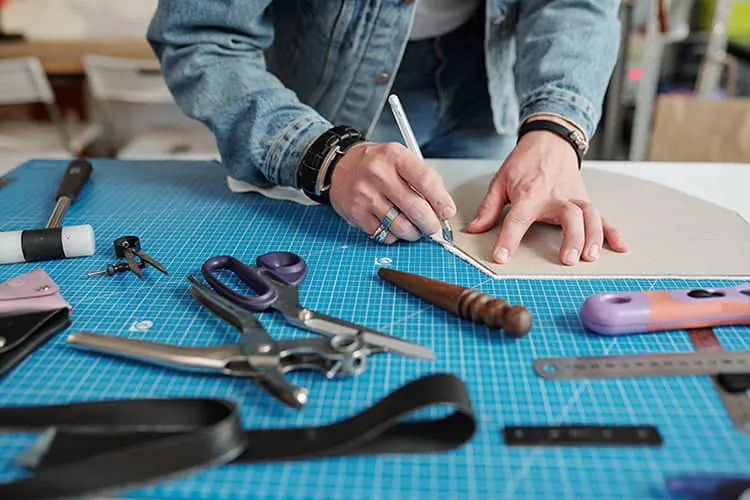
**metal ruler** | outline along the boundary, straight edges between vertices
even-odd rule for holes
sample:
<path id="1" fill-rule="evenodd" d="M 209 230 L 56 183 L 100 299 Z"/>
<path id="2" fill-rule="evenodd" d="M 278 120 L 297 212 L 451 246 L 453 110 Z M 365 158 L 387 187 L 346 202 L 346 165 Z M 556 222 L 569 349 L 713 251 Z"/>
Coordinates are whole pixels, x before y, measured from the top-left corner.
<path id="1" fill-rule="evenodd" d="M 641 377 L 657 377 L 681 375 L 717 375 L 721 373 L 743 373 L 750 372 L 750 351 L 722 352 L 696 352 L 629 355 L 541 358 L 534 361 L 534 367 L 538 374 L 544 378 L 554 380 L 587 379 Z"/>
<path id="2" fill-rule="evenodd" d="M 563 357 L 540 358 L 534 361 L 534 369 L 541 378 L 553 380 L 625 378 L 703 375 L 709 375 L 725 408 L 736 428 L 742 432 L 750 433 L 750 398 L 745 392 L 735 393 L 727 392 L 717 379 L 718 374 L 750 373 L 750 350 L 738 351 L 724 351 L 711 328 L 689 330 L 690 337 L 697 351 L 687 352 L 605 356 Z"/>
<path id="3" fill-rule="evenodd" d="M 735 427 L 741 432 L 750 433 L 750 396 L 745 392 L 735 393 L 728 392 L 718 380 L 717 375 L 712 375 L 711 379 L 719 397 Z M 722 347 L 712 328 L 702 328 L 698 329 L 693 329 L 688 331 L 691 340 L 697 352 L 714 352 L 719 353 L 724 352 Z"/>

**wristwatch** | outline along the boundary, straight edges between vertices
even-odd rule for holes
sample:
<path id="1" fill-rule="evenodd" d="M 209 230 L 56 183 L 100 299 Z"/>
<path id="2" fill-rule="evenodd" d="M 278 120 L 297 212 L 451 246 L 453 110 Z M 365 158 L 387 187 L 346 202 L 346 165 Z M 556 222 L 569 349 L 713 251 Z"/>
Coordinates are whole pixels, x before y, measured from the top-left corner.
<path id="1" fill-rule="evenodd" d="M 556 134 L 566 140 L 573 148 L 578 158 L 578 165 L 580 170 L 583 157 L 586 153 L 589 147 L 589 143 L 585 137 L 580 131 L 573 127 L 567 127 L 551 120 L 539 119 L 525 122 L 518 130 L 518 141 L 528 132 L 540 130 L 545 130 Z"/>
<path id="2" fill-rule="evenodd" d="M 364 135 L 354 128 L 347 126 L 337 126 L 328 130 L 315 139 L 306 149 L 298 165 L 296 173 L 297 184 L 304 194 L 314 201 L 324 204 L 330 204 L 329 190 L 330 186 L 330 180 L 336 164 L 348 149 L 354 145 L 365 141 Z"/>

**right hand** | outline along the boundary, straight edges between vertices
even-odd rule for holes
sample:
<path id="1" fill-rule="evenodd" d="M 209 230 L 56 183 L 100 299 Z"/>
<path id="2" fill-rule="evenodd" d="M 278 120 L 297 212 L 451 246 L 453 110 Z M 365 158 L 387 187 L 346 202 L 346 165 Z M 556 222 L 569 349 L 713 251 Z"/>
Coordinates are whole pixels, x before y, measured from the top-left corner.
<path id="1" fill-rule="evenodd" d="M 370 235 L 379 227 L 380 221 L 394 205 L 401 212 L 391 225 L 385 244 L 392 244 L 398 239 L 413 241 L 440 231 L 441 227 L 439 216 L 448 219 L 456 214 L 455 204 L 445 187 L 441 176 L 402 145 L 397 143 L 362 143 L 351 147 L 339 161 L 331 177 L 330 198 L 333 208 L 350 224 L 361 229 Z M 417 194 L 414 188 L 425 197 Z"/>

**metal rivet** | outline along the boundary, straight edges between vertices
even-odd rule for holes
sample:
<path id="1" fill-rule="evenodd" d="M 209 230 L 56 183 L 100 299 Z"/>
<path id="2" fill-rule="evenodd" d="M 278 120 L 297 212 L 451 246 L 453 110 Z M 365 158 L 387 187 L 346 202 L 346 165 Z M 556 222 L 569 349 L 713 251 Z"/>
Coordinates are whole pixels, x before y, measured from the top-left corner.
<path id="1" fill-rule="evenodd" d="M 6 343 L 6 339 L 4 337 L 0 337 L 0 348 L 2 348 L 4 347 Z"/>
<path id="2" fill-rule="evenodd" d="M 383 72 L 383 73 L 378 74 L 375 80 L 377 83 L 381 83 L 381 84 L 389 82 L 390 76 L 388 73 Z"/>
<path id="3" fill-rule="evenodd" d="M 35 290 L 41 292 L 50 290 L 50 287 L 48 285 L 44 285 L 40 287 Z"/>
<path id="4" fill-rule="evenodd" d="M 304 309 L 299 312 L 299 319 L 303 321 L 306 321 L 312 318 L 312 314 L 309 310 L 305 309 Z"/>
<path id="5" fill-rule="evenodd" d="M 271 351 L 271 346 L 268 344 L 262 344 L 257 347 L 258 352 L 263 353 L 267 353 Z"/>

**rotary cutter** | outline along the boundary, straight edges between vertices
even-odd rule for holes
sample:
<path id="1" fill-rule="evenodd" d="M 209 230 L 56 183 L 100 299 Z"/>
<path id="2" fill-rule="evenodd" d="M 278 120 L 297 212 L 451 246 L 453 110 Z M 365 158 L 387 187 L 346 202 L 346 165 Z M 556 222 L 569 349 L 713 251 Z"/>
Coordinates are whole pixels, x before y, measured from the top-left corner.
<path id="1" fill-rule="evenodd" d="M 655 332 L 667 330 L 703 328 L 727 325 L 750 325 L 750 282 L 726 288 L 705 288 L 632 292 L 619 292 L 595 294 L 587 298 L 582 305 L 581 312 L 582 321 L 587 328 L 602 335 L 617 335 Z"/>

